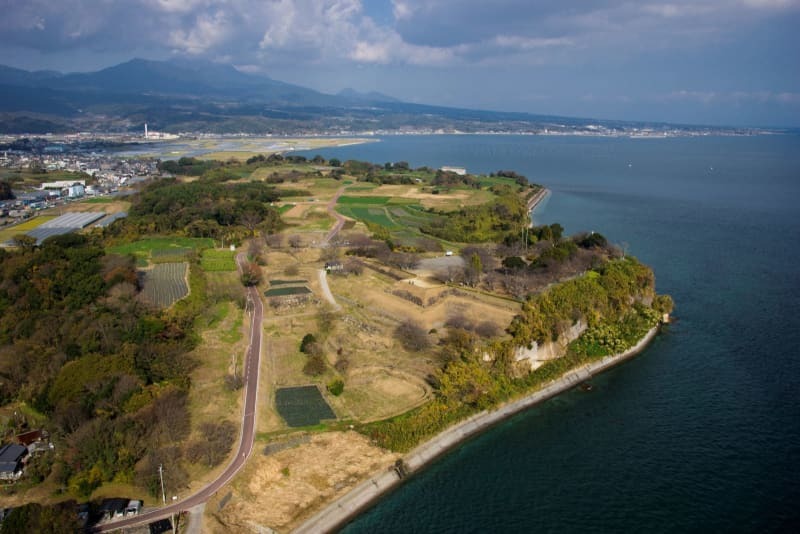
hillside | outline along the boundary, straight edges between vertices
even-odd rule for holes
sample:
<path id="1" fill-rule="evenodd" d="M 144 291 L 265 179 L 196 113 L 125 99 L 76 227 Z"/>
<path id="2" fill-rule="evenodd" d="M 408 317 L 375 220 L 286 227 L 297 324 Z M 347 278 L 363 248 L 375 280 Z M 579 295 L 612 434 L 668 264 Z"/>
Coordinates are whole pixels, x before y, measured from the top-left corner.
<path id="1" fill-rule="evenodd" d="M 328 94 L 259 75 L 242 72 L 228 65 L 196 60 L 158 61 L 136 59 L 94 72 L 65 74 L 51 71 L 30 72 L 0 65 L 0 133 L 41 133 L 67 131 L 123 132 L 140 129 L 145 122 L 158 131 L 269 134 L 334 134 L 383 130 L 397 131 L 534 132 L 595 134 L 606 132 L 623 132 L 650 128 L 661 131 L 673 131 L 676 127 L 663 124 L 647 124 L 453 108 L 407 103 L 383 94 L 345 89 L 337 94 Z M 679 130 L 694 131 L 696 127 L 678 127 Z"/>

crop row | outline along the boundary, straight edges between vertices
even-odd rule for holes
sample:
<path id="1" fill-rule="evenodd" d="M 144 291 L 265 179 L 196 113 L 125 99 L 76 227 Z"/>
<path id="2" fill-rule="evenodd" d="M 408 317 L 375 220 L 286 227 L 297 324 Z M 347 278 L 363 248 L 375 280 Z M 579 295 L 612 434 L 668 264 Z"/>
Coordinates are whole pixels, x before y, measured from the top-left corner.
<path id="1" fill-rule="evenodd" d="M 153 268 L 144 272 L 144 281 L 142 291 L 142 298 L 147 301 L 160 307 L 168 307 L 188 294 L 189 290 L 186 279 L 188 264 L 184 263 L 162 263 L 154 265 Z"/>

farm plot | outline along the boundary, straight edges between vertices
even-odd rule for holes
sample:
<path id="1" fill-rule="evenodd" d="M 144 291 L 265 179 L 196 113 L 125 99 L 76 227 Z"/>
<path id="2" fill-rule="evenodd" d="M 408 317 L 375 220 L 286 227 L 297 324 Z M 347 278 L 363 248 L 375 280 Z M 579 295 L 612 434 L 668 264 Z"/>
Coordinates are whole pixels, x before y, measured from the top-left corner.
<path id="1" fill-rule="evenodd" d="M 164 263 L 183 262 L 188 251 L 214 247 L 213 239 L 205 238 L 159 237 L 154 237 L 108 248 L 109 253 L 124 255 L 131 254 L 135 256 L 140 266 L 146 266 L 151 259 L 155 262 Z"/>
<path id="2" fill-rule="evenodd" d="M 236 252 L 228 249 L 205 249 L 202 254 L 200 263 L 203 270 L 207 272 L 212 272 L 235 271 L 237 268 L 235 260 Z"/>
<path id="3" fill-rule="evenodd" d="M 305 284 L 308 282 L 305 280 L 286 280 L 274 279 L 269 281 L 270 286 L 287 285 L 294 285 Z"/>
<path id="4" fill-rule="evenodd" d="M 185 261 L 187 256 L 193 249 L 189 248 L 175 247 L 176 248 L 153 249 L 151 252 L 151 261 L 154 263 L 177 263 Z"/>
<path id="5" fill-rule="evenodd" d="M 313 386 L 284 387 L 277 390 L 275 402 L 278 412 L 290 427 L 299 427 L 319 424 L 322 420 L 331 419 L 336 419 L 336 415 L 325 400 L 318 388 Z"/>
<path id="6" fill-rule="evenodd" d="M 143 271 L 143 288 L 141 294 L 142 299 L 157 306 L 165 308 L 188 295 L 189 290 L 186 279 L 188 263 L 161 263 L 154 265 L 152 269 Z"/>
<path id="7" fill-rule="evenodd" d="M 299 295 L 310 294 L 311 290 L 304 286 L 297 287 L 291 286 L 279 286 L 265 291 L 264 295 L 269 298 L 270 297 L 275 297 L 295 295 Z"/>

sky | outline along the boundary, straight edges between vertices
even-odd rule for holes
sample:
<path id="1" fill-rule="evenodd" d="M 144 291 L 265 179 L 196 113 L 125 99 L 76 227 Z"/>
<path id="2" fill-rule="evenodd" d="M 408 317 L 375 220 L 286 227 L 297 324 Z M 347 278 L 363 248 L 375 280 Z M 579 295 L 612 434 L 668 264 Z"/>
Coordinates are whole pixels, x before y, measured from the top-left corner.
<path id="1" fill-rule="evenodd" d="M 597 118 L 699 124 L 800 127 L 800 0 L 560 0 L 0 0 L 0 64 L 31 70 L 48 69 L 68 72 L 97 70 L 137 57 L 160 60 L 181 57 L 206 59 L 330 93 L 349 87 L 361 91 L 378 91 L 409 102 L 469 108 Z"/>

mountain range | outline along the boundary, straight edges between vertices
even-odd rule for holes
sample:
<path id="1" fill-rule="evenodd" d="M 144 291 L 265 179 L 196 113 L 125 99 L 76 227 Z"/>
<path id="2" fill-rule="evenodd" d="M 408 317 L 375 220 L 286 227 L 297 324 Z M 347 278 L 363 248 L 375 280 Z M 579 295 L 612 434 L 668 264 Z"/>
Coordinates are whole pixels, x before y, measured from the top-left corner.
<path id="1" fill-rule="evenodd" d="M 229 65 L 193 60 L 160 61 L 135 59 L 94 72 L 66 74 L 54 71 L 29 71 L 0 65 L 0 133 L 61 133 L 75 131 L 123 132 L 138 130 L 147 122 L 152 130 L 171 132 L 244 133 L 259 134 L 334 134 L 373 131 L 497 131 L 501 132 L 579 130 L 590 132 L 600 124 L 612 129 L 625 128 L 628 123 L 514 113 L 472 110 L 407 103 L 376 92 L 362 93 L 349 88 L 332 95 L 273 79 L 264 75 L 242 72 Z"/>

